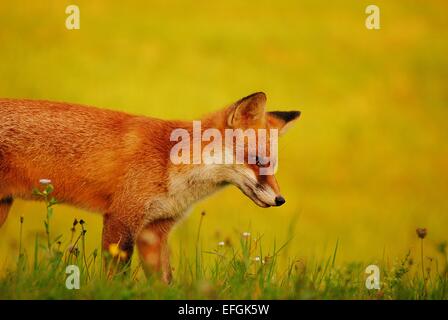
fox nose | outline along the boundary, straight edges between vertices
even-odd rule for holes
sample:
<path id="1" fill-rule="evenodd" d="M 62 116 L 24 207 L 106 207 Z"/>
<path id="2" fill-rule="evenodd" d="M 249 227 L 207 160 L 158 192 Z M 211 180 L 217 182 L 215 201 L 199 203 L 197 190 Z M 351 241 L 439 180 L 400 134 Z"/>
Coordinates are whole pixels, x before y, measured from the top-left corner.
<path id="1" fill-rule="evenodd" d="M 275 201 L 276 206 L 280 206 L 284 204 L 287 201 L 281 196 L 276 196 Z"/>

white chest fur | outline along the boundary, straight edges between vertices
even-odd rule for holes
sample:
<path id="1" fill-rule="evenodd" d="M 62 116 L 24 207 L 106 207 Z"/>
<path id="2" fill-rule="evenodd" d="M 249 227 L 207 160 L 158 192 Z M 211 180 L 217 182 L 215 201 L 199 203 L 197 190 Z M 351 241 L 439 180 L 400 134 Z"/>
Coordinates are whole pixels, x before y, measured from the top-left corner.
<path id="1" fill-rule="evenodd" d="M 181 218 L 190 208 L 192 204 L 213 193 L 221 188 L 225 185 L 222 174 L 217 171 L 217 167 L 213 165 L 198 165 L 192 167 L 185 171 L 172 172 L 169 177 L 168 188 L 168 192 L 155 198 L 148 202 L 147 207 L 147 218 L 148 222 L 160 219 L 169 219 L 167 218 L 177 219 Z"/>

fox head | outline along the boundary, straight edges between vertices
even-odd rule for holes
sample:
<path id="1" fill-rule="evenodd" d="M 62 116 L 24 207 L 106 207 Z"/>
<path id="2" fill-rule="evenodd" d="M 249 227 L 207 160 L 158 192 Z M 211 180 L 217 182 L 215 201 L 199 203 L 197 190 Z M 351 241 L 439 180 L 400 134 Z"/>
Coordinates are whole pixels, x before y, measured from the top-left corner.
<path id="1" fill-rule="evenodd" d="M 223 126 L 225 131 L 236 132 L 243 133 L 243 140 L 237 141 L 232 150 L 225 150 L 232 155 L 233 163 L 224 165 L 226 171 L 221 172 L 227 182 L 236 186 L 257 205 L 261 207 L 280 206 L 286 201 L 282 195 L 274 174 L 277 168 L 278 161 L 277 152 L 277 135 L 281 136 L 300 115 L 300 111 L 266 111 L 266 94 L 258 92 L 241 99 L 225 109 L 221 114 L 221 129 Z M 242 156 L 242 161 L 238 161 L 238 151 Z M 237 138 L 238 134 L 234 135 L 231 139 Z M 223 135 L 228 139 L 227 132 Z"/>
<path id="2" fill-rule="evenodd" d="M 174 178 L 172 184 L 176 194 L 186 182 L 194 200 L 209 194 L 219 186 L 233 184 L 258 205 L 262 207 L 279 206 L 285 203 L 274 174 L 278 165 L 277 148 L 277 140 L 300 115 L 299 111 L 282 111 L 266 112 L 266 95 L 259 91 L 236 102 L 224 109 L 205 117 L 200 121 L 193 121 L 192 127 L 186 125 L 182 128 L 177 127 L 178 123 L 174 123 L 177 128 L 171 131 L 170 140 L 175 142 L 170 151 L 171 162 L 176 166 L 175 176 L 181 178 Z"/>

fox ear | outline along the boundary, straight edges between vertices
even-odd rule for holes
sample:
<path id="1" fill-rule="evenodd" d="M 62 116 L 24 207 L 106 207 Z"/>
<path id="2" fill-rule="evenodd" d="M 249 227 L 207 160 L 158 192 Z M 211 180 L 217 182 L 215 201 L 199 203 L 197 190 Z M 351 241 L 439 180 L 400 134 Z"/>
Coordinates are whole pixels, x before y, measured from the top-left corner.
<path id="1" fill-rule="evenodd" d="M 299 111 L 272 111 L 274 112 L 269 112 L 267 113 L 268 117 L 268 122 L 271 127 L 276 128 L 279 130 L 279 135 L 281 135 L 285 133 L 291 126 L 300 116 L 301 112 Z"/>
<path id="2" fill-rule="evenodd" d="M 229 108 L 230 112 L 228 114 L 227 121 L 228 127 L 247 127 L 257 125 L 263 123 L 265 119 L 266 95 L 262 92 L 258 92 L 243 98 L 235 103 Z"/>

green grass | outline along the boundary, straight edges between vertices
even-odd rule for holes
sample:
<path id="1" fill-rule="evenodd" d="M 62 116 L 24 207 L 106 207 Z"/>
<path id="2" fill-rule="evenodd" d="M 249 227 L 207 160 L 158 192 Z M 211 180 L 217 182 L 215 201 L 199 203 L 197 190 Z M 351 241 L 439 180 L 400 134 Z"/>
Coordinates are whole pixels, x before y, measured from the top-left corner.
<path id="1" fill-rule="evenodd" d="M 338 240 L 334 246 L 333 253 L 324 259 L 308 262 L 289 257 L 285 267 L 281 267 L 278 263 L 290 241 L 278 245 L 274 243 L 271 250 L 267 249 L 262 236 L 255 236 L 249 232 L 242 233 L 235 245 L 229 240 L 218 243 L 212 251 L 204 250 L 201 245 L 201 227 L 207 214 L 202 214 L 197 231 L 196 240 L 195 256 L 182 255 L 174 269 L 174 281 L 169 285 L 161 282 L 157 273 L 147 278 L 142 275 L 141 264 L 137 263 L 120 266 L 119 259 L 97 249 L 90 252 L 85 249 L 85 241 L 88 234 L 86 221 L 75 220 L 70 229 L 70 239 L 63 241 L 63 235 L 53 235 L 51 231 L 51 220 L 56 200 L 51 197 L 52 186 L 47 184 L 43 190 L 34 190 L 34 194 L 40 196 L 46 205 L 47 213 L 44 223 L 45 233 L 36 234 L 33 253 L 29 253 L 22 249 L 22 226 L 26 221 L 21 217 L 19 235 L 20 243 L 15 267 L 8 270 L 0 280 L 0 299 L 444 299 L 448 298 L 448 269 L 445 261 L 445 268 L 432 270 L 432 259 L 424 256 L 424 239 L 421 239 L 421 259 L 428 259 L 426 268 L 421 263 L 421 272 L 418 264 L 414 263 L 409 253 L 389 267 L 383 263 L 379 263 L 381 289 L 368 290 L 365 285 L 366 277 L 365 271 L 366 264 L 361 263 L 337 264 L 337 254 L 340 249 Z M 70 290 L 66 288 L 66 268 L 70 265 L 78 266 L 80 271 L 80 289 Z M 446 246 L 440 246 L 439 251 L 447 258 Z M 207 265 L 203 263 L 204 256 L 208 256 L 212 259 Z M 291 241 L 294 235 L 288 234 Z"/>

